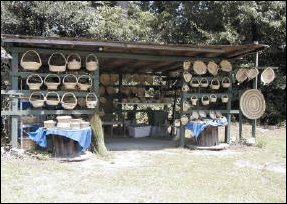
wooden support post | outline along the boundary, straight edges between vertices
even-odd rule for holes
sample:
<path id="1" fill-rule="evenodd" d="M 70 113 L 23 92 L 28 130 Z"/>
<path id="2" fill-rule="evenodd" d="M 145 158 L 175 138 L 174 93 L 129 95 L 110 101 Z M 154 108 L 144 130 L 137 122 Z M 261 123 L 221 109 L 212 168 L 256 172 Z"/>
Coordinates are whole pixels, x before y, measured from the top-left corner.
<path id="1" fill-rule="evenodd" d="M 231 125 L 231 112 L 230 114 L 231 108 L 232 96 L 232 82 L 229 88 L 228 89 L 228 95 L 229 97 L 227 105 L 227 123 L 228 121 L 227 127 L 225 141 L 226 143 L 230 143 L 231 139 L 230 137 L 231 129 L 230 131 Z M 232 78 L 231 72 L 229 75 L 231 83 L 232 81 L 233 81 Z"/>
<path id="2" fill-rule="evenodd" d="M 185 128 L 182 124 L 181 122 L 180 125 L 180 138 L 179 145 L 180 147 L 184 147 L 185 145 Z M 181 97 L 180 108 L 181 114 L 183 111 L 183 107 L 184 93 L 185 92 L 181 91 Z M 182 84 L 181 82 L 182 86 L 185 82 L 183 82 L 183 78 L 182 79 Z M 182 114 L 180 115 L 182 116 Z"/>
<path id="3" fill-rule="evenodd" d="M 256 123 L 257 123 L 256 119 L 252 121 L 252 137 L 255 138 L 256 136 Z M 257 89 L 258 76 L 257 78 L 257 75 L 255 79 L 253 79 L 253 89 Z M 256 52 L 255 65 L 255 67 L 258 67 L 259 58 L 259 54 L 260 53 Z M 258 44 L 258 41 L 255 41 L 254 44 Z"/>

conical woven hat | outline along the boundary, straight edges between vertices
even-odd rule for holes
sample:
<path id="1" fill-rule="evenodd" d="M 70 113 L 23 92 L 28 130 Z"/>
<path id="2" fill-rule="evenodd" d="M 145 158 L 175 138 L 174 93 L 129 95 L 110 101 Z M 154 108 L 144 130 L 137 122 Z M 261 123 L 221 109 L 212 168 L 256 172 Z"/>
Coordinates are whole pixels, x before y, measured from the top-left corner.
<path id="1" fill-rule="evenodd" d="M 261 76 L 261 80 L 264 85 L 266 85 L 272 82 L 275 78 L 275 74 L 273 69 L 269 67 L 267 68 L 262 72 Z"/>
<path id="2" fill-rule="evenodd" d="M 192 77 L 192 75 L 188 72 L 184 72 L 183 75 L 184 80 L 188 83 L 189 82 L 191 81 Z"/>
<path id="3" fill-rule="evenodd" d="M 207 67 L 205 63 L 202 61 L 198 60 L 194 62 L 193 66 L 193 70 L 194 70 L 196 74 L 201 75 L 206 73 L 207 71 Z"/>
<path id="4" fill-rule="evenodd" d="M 257 119 L 261 117 L 264 113 L 266 108 L 265 100 L 263 95 L 259 90 L 255 89 L 249 89 L 242 94 L 240 98 L 240 108 L 244 116 L 245 115 L 247 118 L 252 119 Z"/>
<path id="5" fill-rule="evenodd" d="M 219 67 L 215 62 L 211 61 L 210 61 L 207 66 L 208 72 L 213 75 L 215 75 L 213 76 L 217 75 Z"/>
<path id="6" fill-rule="evenodd" d="M 240 68 L 237 72 L 236 74 L 236 78 L 239 83 L 241 83 L 247 79 L 247 75 L 248 69 L 244 68 Z"/>
<path id="7" fill-rule="evenodd" d="M 220 63 L 221 70 L 227 72 L 228 72 L 232 71 L 232 64 L 227 60 L 222 60 Z"/>
<path id="8" fill-rule="evenodd" d="M 256 77 L 259 73 L 259 72 L 257 68 L 253 68 L 249 70 L 247 74 L 248 79 L 250 80 L 256 78 Z"/>
<path id="9" fill-rule="evenodd" d="M 111 75 L 107 74 L 103 73 L 105 74 L 101 74 L 100 78 L 100 82 L 104 85 L 106 85 L 110 84 L 110 76 Z"/>

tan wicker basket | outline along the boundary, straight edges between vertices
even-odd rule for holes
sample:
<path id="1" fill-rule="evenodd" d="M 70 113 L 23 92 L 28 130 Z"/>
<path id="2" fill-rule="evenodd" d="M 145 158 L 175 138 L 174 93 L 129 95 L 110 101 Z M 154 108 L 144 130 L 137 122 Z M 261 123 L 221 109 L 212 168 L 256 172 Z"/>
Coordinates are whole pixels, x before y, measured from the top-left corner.
<path id="1" fill-rule="evenodd" d="M 186 84 L 185 83 L 182 87 L 182 91 L 185 92 L 189 91 L 189 86 Z"/>
<path id="2" fill-rule="evenodd" d="M 203 87 L 208 87 L 209 83 L 207 79 L 208 78 L 202 78 L 200 81 L 200 86 Z"/>
<path id="3" fill-rule="evenodd" d="M 214 111 L 210 111 L 209 113 L 209 117 L 212 119 L 216 119 L 216 115 Z"/>
<path id="4" fill-rule="evenodd" d="M 81 67 L 81 58 L 79 54 L 75 53 L 71 53 L 67 58 L 67 68 L 70 70 L 79 70 Z M 70 61 L 68 60 L 72 57 L 74 56 L 78 59 L 72 58 L 74 59 Z"/>
<path id="5" fill-rule="evenodd" d="M 114 84 L 119 81 L 119 78 L 118 74 L 111 74 L 110 76 L 110 80 L 111 84 Z"/>
<path id="6" fill-rule="evenodd" d="M 183 74 L 183 79 L 184 77 L 185 82 L 187 82 L 187 83 L 191 81 L 192 77 L 192 75 L 190 73 L 185 71 Z"/>
<path id="7" fill-rule="evenodd" d="M 44 122 L 44 128 L 54 128 L 56 124 L 57 123 L 53 120 L 47 120 L 45 121 Z"/>
<path id="8" fill-rule="evenodd" d="M 65 57 L 62 53 L 58 52 L 57 52 L 55 53 L 54 53 L 49 57 L 48 62 L 49 67 L 49 71 L 54 72 L 64 72 L 66 69 L 67 61 Z M 53 56 L 55 56 L 56 55 L 60 55 L 64 60 L 65 65 L 64 63 L 64 65 L 51 65 L 51 63 L 50 63 Z"/>
<path id="9" fill-rule="evenodd" d="M 96 107 L 98 102 L 98 98 L 97 98 L 96 94 L 92 93 L 88 93 L 86 96 L 86 104 L 87 108 L 94 108 Z M 91 100 L 91 97 L 94 97 L 94 100 Z"/>
<path id="10" fill-rule="evenodd" d="M 78 80 L 76 76 L 72 74 L 67 74 L 63 79 L 62 83 L 63 83 L 66 90 L 75 90 L 78 83 Z M 73 82 L 68 82 L 64 81 L 68 78 L 66 77 L 73 77 L 71 78 L 75 81 Z"/>
<path id="11" fill-rule="evenodd" d="M 42 66 L 42 62 L 40 57 L 38 53 L 34 50 L 29 50 L 27 51 L 23 54 L 21 59 L 20 64 L 23 68 L 23 69 L 28 70 L 40 70 L 38 69 Z M 39 62 L 31 61 L 23 61 L 26 54 L 30 52 L 32 52 L 36 54 L 39 60 Z"/>
<path id="12" fill-rule="evenodd" d="M 196 78 L 192 78 L 190 82 L 191 87 L 194 87 L 195 88 L 200 86 L 200 83 L 198 79 Z"/>
<path id="13" fill-rule="evenodd" d="M 105 86 L 110 84 L 110 75 L 105 73 L 104 73 L 100 75 L 100 82 Z"/>
<path id="14" fill-rule="evenodd" d="M 61 82 L 61 80 L 59 76 L 55 74 L 49 74 L 45 77 L 44 82 L 45 86 L 46 85 L 48 90 L 57 90 L 57 89 Z M 46 80 L 50 77 L 56 77 L 58 78 L 58 82 L 49 82 Z"/>
<path id="15" fill-rule="evenodd" d="M 220 87 L 220 83 L 218 79 L 217 78 L 213 78 L 211 81 L 210 85 L 211 89 L 218 90 Z"/>
<path id="16" fill-rule="evenodd" d="M 217 101 L 217 96 L 215 94 L 211 94 L 210 97 L 210 102 L 214 102 L 213 103 Z"/>
<path id="17" fill-rule="evenodd" d="M 208 105 L 209 103 L 209 97 L 207 95 L 203 95 L 201 99 L 202 104 L 204 105 Z"/>
<path id="18" fill-rule="evenodd" d="M 230 78 L 227 77 L 223 77 L 221 84 L 223 88 L 227 88 L 231 86 Z"/>
<path id="19" fill-rule="evenodd" d="M 34 108 L 42 107 L 44 106 L 45 98 L 44 94 L 40 92 L 35 92 L 31 93 L 31 94 L 29 98 L 30 103 L 31 103 Z M 41 96 L 42 99 L 37 99 L 33 98 L 33 96 L 37 96 L 35 95 Z"/>
<path id="20" fill-rule="evenodd" d="M 207 66 L 208 72 L 213 75 L 216 76 L 218 72 L 219 68 L 219 67 L 215 62 L 211 61 L 210 61 Z"/>
<path id="21" fill-rule="evenodd" d="M 254 68 L 250 69 L 247 73 L 248 80 L 252 80 L 252 79 L 256 78 L 259 73 L 259 70 L 257 68 Z"/>
<path id="22" fill-rule="evenodd" d="M 227 103 L 229 99 L 228 95 L 224 94 L 221 96 L 222 103 Z"/>
<path id="23" fill-rule="evenodd" d="M 206 116 L 206 112 L 204 111 L 199 111 L 198 113 L 200 117 L 201 118 L 205 118 Z"/>
<path id="24" fill-rule="evenodd" d="M 194 105 L 194 107 L 197 103 L 198 99 L 196 95 L 192 95 L 191 98 L 192 105 Z"/>
<path id="25" fill-rule="evenodd" d="M 269 67 L 265 69 L 264 70 L 261 75 L 261 82 L 264 84 L 262 85 L 267 85 L 271 83 L 275 78 L 275 73 L 273 69 Z"/>
<path id="26" fill-rule="evenodd" d="M 183 68 L 186 72 L 187 71 L 190 69 L 191 65 L 191 61 L 186 60 L 186 61 L 183 62 Z"/>
<path id="27" fill-rule="evenodd" d="M 46 104 L 48 105 L 55 106 L 59 104 L 60 102 L 60 97 L 58 93 L 53 91 L 51 92 L 47 92 L 46 97 Z M 56 101 L 55 98 L 50 98 L 52 95 L 53 97 L 53 95 L 57 97 Z"/>
<path id="28" fill-rule="evenodd" d="M 193 65 L 193 70 L 194 70 L 196 74 L 201 75 L 206 73 L 207 72 L 207 68 L 206 64 L 202 61 L 198 60 L 196 60 Z"/>
<path id="29" fill-rule="evenodd" d="M 71 110 L 75 108 L 77 105 L 77 99 L 74 93 L 70 92 L 67 92 L 63 94 L 61 101 L 62 107 L 65 109 Z M 74 100 L 73 102 L 67 101 L 65 103 L 65 97 L 69 95 L 72 96 Z"/>
<path id="30" fill-rule="evenodd" d="M 40 90 L 40 86 L 41 87 L 43 83 L 43 79 L 37 74 L 32 74 L 28 76 L 26 80 L 26 84 L 28 85 L 30 90 Z M 35 78 L 35 76 L 40 79 L 41 82 L 39 83 L 32 83 L 28 81 L 34 76 Z"/>
<path id="31" fill-rule="evenodd" d="M 92 87 L 92 78 L 88 75 L 82 75 L 78 78 L 77 83 L 77 85 L 79 89 L 79 90 L 86 91 Z M 82 83 L 81 84 L 80 79 L 83 79 L 86 78 L 88 79 L 90 83 L 88 84 Z"/>
<path id="32" fill-rule="evenodd" d="M 90 127 L 90 122 L 85 121 L 81 121 L 80 126 L 82 128 L 86 128 Z"/>
<path id="33" fill-rule="evenodd" d="M 87 55 L 86 60 L 86 69 L 89 71 L 94 71 L 98 69 L 99 67 L 98 59 L 97 59 L 96 55 L 92 54 L 88 54 L 90 55 Z M 95 59 L 93 60 L 88 61 L 91 56 L 92 57 Z"/>
<path id="34" fill-rule="evenodd" d="M 222 60 L 220 63 L 221 70 L 227 72 L 228 72 L 232 71 L 232 64 L 227 60 Z"/>

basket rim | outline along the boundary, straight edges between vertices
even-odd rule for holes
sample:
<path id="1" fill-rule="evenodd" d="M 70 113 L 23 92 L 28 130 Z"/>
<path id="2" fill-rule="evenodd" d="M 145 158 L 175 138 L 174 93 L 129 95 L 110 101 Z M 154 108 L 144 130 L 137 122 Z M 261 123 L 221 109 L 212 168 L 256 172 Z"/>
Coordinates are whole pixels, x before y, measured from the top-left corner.
<path id="1" fill-rule="evenodd" d="M 51 66 L 58 67 L 56 66 L 60 67 L 68 65 L 67 64 L 67 60 L 63 54 L 64 53 L 59 52 L 56 52 L 52 53 L 53 54 L 49 57 L 48 61 L 48 65 Z M 65 64 L 63 65 L 51 65 L 50 63 L 52 56 L 55 56 L 53 55 L 58 55 L 63 56 L 61 57 L 65 60 Z"/>
<path id="2" fill-rule="evenodd" d="M 42 61 L 38 53 L 39 52 L 37 52 L 34 50 L 29 50 L 27 51 L 22 55 L 20 63 L 27 62 L 34 62 L 32 61 L 23 61 L 24 57 L 24 55 L 25 57 L 27 53 L 32 52 L 36 54 L 39 60 L 40 61 L 35 63 L 39 63 L 41 67 L 42 63 Z"/>

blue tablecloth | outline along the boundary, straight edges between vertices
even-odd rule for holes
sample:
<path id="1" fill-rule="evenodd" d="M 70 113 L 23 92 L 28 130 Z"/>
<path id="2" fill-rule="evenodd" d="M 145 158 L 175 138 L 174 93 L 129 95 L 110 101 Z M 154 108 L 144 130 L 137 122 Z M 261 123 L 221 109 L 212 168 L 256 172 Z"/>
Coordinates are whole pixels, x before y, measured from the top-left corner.
<path id="1" fill-rule="evenodd" d="M 92 130 L 90 127 L 81 129 L 62 129 L 50 128 L 46 129 L 42 127 L 38 129 L 34 132 L 28 132 L 28 134 L 29 138 L 36 142 L 39 146 L 43 147 L 47 147 L 47 135 L 51 135 L 51 134 L 55 135 L 64 136 L 78 142 L 81 147 L 81 150 L 84 151 L 89 148 L 90 144 L 91 144 Z"/>
<path id="2" fill-rule="evenodd" d="M 219 119 L 213 119 L 215 120 L 209 119 L 203 119 L 202 122 L 188 122 L 185 126 L 185 128 L 191 130 L 196 140 L 201 133 L 207 126 L 224 126 L 228 124 L 226 117 L 223 117 Z"/>

